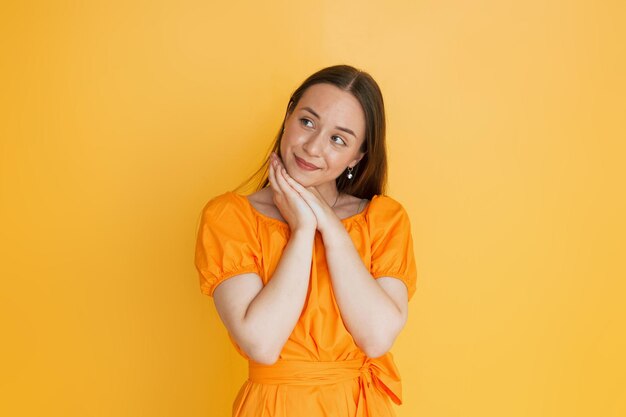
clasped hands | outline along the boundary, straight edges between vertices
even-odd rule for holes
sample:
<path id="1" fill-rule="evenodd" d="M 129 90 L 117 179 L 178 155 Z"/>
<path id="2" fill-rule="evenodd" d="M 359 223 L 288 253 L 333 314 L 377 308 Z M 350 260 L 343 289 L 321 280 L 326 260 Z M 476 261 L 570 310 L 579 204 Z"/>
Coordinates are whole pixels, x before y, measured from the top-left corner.
<path id="1" fill-rule="evenodd" d="M 287 172 L 280 158 L 273 151 L 270 157 L 269 178 L 270 185 L 273 191 L 273 201 L 276 206 L 293 231 L 300 230 L 319 230 L 322 235 L 335 227 L 343 227 L 340 220 L 333 210 L 327 203 L 315 186 L 305 187 L 290 176 Z"/>

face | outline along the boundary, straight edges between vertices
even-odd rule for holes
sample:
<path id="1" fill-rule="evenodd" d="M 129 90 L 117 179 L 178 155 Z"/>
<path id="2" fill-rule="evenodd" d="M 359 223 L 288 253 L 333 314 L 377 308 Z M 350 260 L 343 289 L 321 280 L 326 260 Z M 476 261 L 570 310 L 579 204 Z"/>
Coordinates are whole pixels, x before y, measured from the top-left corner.
<path id="1" fill-rule="evenodd" d="M 365 134 L 365 115 L 359 102 L 351 93 L 341 90 L 333 85 L 324 83 L 311 86 L 302 95 L 295 109 L 287 116 L 280 148 L 281 156 L 288 174 L 305 187 L 312 186 L 335 189 L 335 180 L 348 167 L 354 167 L 364 155 L 360 150 Z"/>

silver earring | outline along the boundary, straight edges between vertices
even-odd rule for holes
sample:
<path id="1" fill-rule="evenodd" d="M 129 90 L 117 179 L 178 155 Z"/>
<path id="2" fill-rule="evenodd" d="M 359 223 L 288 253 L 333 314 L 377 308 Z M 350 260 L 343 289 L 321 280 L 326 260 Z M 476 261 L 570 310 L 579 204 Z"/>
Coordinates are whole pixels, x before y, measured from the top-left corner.
<path id="1" fill-rule="evenodd" d="M 348 179 L 352 179 L 353 177 L 352 170 L 354 169 L 351 167 L 346 168 L 348 169 L 347 177 Z"/>

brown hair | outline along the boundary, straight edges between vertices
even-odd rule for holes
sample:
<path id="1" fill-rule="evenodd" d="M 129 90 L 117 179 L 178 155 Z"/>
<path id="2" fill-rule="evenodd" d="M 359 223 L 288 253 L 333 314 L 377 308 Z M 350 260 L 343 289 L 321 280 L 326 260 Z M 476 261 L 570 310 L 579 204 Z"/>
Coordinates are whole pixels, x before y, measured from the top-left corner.
<path id="1" fill-rule="evenodd" d="M 370 199 L 375 195 L 383 194 L 385 190 L 387 177 L 387 164 L 385 140 L 386 125 L 383 98 L 379 87 L 373 78 L 367 73 L 347 65 L 338 65 L 325 68 L 308 77 L 292 94 L 287 107 L 286 116 L 293 111 L 306 90 L 313 85 L 323 83 L 331 84 L 353 95 L 359 102 L 364 112 L 366 125 L 365 137 L 360 150 L 365 153 L 361 160 L 353 169 L 353 179 L 349 180 L 344 172 L 336 180 L 336 185 L 339 192 L 346 193 L 357 197 Z M 240 185 L 237 189 L 252 182 L 253 178 L 260 176 L 255 190 L 259 190 L 269 185 L 269 157 L 271 152 L 280 153 L 280 146 L 286 117 L 285 116 L 272 147 L 261 167 L 250 177 Z"/>

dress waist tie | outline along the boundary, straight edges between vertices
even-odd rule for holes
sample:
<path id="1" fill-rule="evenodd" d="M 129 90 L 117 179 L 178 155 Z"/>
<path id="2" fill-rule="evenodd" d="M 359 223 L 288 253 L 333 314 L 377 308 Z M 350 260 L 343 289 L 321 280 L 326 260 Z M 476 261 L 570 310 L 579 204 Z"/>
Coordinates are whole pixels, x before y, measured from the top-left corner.
<path id="1" fill-rule="evenodd" d="M 384 396 L 388 396 L 395 404 L 401 405 L 401 383 L 398 371 L 389 352 L 378 358 L 364 358 L 351 360 L 328 362 L 306 361 L 279 361 L 272 365 L 264 365 L 249 361 L 249 381 L 264 384 L 305 385 L 320 385 L 333 384 L 358 378 L 360 389 L 356 416 L 361 417 L 390 415 Z"/>

